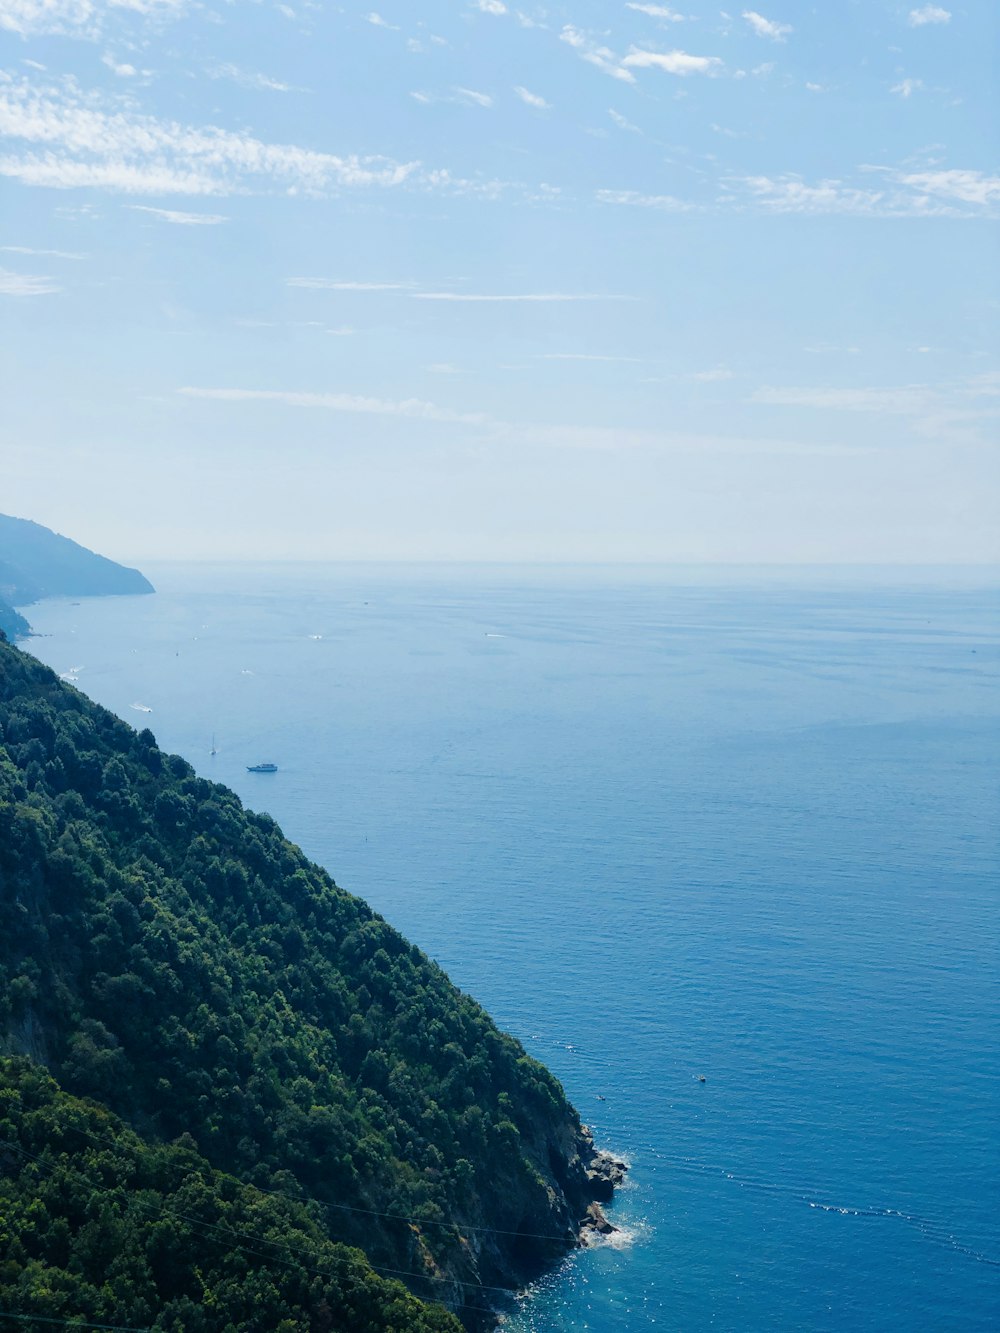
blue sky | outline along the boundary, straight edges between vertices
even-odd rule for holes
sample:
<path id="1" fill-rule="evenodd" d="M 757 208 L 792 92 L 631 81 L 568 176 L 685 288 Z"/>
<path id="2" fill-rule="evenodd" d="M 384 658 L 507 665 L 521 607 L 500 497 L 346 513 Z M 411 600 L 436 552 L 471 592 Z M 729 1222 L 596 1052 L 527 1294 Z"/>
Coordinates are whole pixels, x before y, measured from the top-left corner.
<path id="1" fill-rule="evenodd" d="M 35 518 L 117 556 L 914 563 L 1000 559 L 998 277 L 997 5 L 991 0 L 939 5 L 881 0 L 768 1 L 761 10 L 587 0 L 541 5 L 496 0 L 255 3 L 183 0 L 0 0 L 0 309 L 3 327 L 0 510 Z"/>

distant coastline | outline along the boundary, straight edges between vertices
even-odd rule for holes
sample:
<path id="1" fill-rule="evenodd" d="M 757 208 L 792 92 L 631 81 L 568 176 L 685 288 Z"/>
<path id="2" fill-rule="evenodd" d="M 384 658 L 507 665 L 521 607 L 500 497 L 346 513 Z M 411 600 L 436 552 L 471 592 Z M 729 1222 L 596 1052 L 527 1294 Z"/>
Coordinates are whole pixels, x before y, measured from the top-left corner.
<path id="1" fill-rule="evenodd" d="M 0 514 L 0 629 L 10 641 L 31 634 L 30 623 L 17 608 L 31 605 L 45 598 L 62 596 L 79 597 L 148 594 L 155 591 L 153 585 L 139 570 L 122 565 L 33 521 Z"/>

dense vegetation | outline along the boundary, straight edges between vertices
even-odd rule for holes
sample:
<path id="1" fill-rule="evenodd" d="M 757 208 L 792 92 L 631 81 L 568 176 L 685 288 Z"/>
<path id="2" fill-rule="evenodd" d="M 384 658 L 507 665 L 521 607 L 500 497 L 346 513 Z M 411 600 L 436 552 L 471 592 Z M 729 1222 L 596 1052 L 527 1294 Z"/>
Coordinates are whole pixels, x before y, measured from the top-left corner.
<path id="1" fill-rule="evenodd" d="M 28 1060 L 0 1060 L 0 1289 L 3 1311 L 183 1333 L 234 1333 L 251 1328 L 280 1331 L 349 1329 L 351 1333 L 385 1333 L 404 1328 L 415 1333 L 460 1333 L 461 1324 L 440 1306 L 425 1306 L 400 1283 L 376 1275 L 360 1252 L 329 1242 L 315 1207 L 259 1191 L 214 1171 L 190 1144 L 150 1146 L 103 1109 L 60 1092 L 52 1079 Z"/>
<path id="2" fill-rule="evenodd" d="M 480 1284 L 515 1285 L 570 1243 L 593 1190 L 587 1173 L 593 1151 L 558 1083 L 470 999 L 455 990 L 440 969 L 291 845 L 269 817 L 245 811 L 235 793 L 199 778 L 181 758 L 160 752 L 150 731 L 137 733 L 20 651 L 0 643 L 0 1036 L 6 1049 L 44 1063 L 69 1093 L 93 1099 L 130 1123 L 147 1144 L 184 1144 L 214 1168 L 261 1189 L 312 1196 L 321 1211 L 294 1221 L 303 1233 L 360 1246 L 374 1265 L 403 1274 L 419 1296 L 443 1298 L 472 1324 L 485 1301 Z M 35 1094 L 60 1113 L 70 1104 L 50 1091 Z M 336 1314 L 332 1327 L 355 1327 Z"/>
<path id="3" fill-rule="evenodd" d="M 0 599 L 13 606 L 24 605 L 47 596 L 80 596 L 153 592 L 152 586 L 139 571 L 118 564 L 32 521 L 0 515 Z"/>

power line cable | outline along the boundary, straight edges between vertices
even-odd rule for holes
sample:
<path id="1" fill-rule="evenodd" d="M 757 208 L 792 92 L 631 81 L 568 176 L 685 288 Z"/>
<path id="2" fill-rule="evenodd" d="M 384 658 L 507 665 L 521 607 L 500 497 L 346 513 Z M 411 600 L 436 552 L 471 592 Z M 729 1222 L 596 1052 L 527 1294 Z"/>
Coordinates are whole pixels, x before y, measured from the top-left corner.
<path id="1" fill-rule="evenodd" d="M 278 1255 L 265 1253 L 251 1248 L 247 1241 L 283 1249 L 293 1254 L 308 1254 L 307 1250 L 285 1242 L 238 1231 L 225 1225 L 210 1222 L 135 1198 L 134 1206 L 151 1210 L 161 1217 L 186 1222 L 195 1233 L 212 1240 L 219 1239 L 209 1233 L 222 1232 L 227 1239 L 232 1238 L 244 1253 L 323 1278 L 334 1279 L 339 1276 L 328 1270 L 321 1270 L 304 1263 L 283 1259 Z M 369 1269 L 383 1276 L 408 1277 L 418 1281 L 437 1282 L 485 1292 L 494 1292 L 511 1299 L 514 1295 L 511 1289 L 467 1280 L 397 1269 L 374 1263 L 364 1254 L 364 1262 Z M 0 1146 L 6 1147 L 39 1164 L 51 1172 L 55 1170 L 55 1164 L 6 1140 L 0 1140 Z M 489 1307 L 473 1305 L 463 1300 L 462 1308 L 487 1313 L 496 1313 Z M 130 1186 L 96 1187 L 92 1193 L 111 1193 L 113 1188 L 130 1190 Z M 349 1261 L 346 1257 L 334 1256 L 337 1263 L 348 1265 Z M 149 1333 L 149 1330 L 137 1330 L 130 1333 Z M 238 1184 L 243 1183 L 234 1177 L 230 1177 Z M 328 1238 L 330 1244 L 338 1243 Z"/>

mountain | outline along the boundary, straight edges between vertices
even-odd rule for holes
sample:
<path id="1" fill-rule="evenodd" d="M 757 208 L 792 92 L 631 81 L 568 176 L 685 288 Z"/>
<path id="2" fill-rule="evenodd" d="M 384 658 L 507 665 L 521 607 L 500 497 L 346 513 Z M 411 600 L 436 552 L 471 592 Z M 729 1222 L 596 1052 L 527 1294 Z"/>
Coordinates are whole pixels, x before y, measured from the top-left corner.
<path id="1" fill-rule="evenodd" d="M 518 1288 L 578 1242 L 581 1224 L 604 1224 L 594 1199 L 607 1199 L 623 1168 L 596 1149 L 557 1081 L 448 979 L 441 969 L 288 842 L 270 817 L 245 810 L 233 791 L 199 778 L 182 758 L 160 752 L 150 731 L 138 733 L 16 648 L 0 643 L 0 1053 L 0 1165 L 18 1171 L 17 1216 L 45 1213 L 49 1244 L 34 1230 L 0 1261 L 0 1303 L 7 1311 L 129 1324 L 151 1318 L 134 1308 L 138 1293 L 158 1318 L 178 1300 L 198 1301 L 192 1263 L 212 1292 L 229 1290 L 233 1248 L 255 1246 L 255 1266 L 267 1258 L 276 1300 L 300 1311 L 257 1326 L 228 1319 L 224 1298 L 203 1299 L 200 1322 L 154 1323 L 156 1328 L 360 1329 L 345 1289 L 309 1287 L 335 1268 L 333 1245 L 364 1251 L 347 1264 L 376 1313 L 392 1304 L 382 1279 L 402 1278 L 415 1296 L 383 1325 L 398 1330 L 451 1327 L 421 1301 L 442 1301 L 471 1328 L 489 1326 L 496 1290 Z M 71 1126 L 128 1146 L 105 1171 L 84 1140 L 73 1147 Z M 193 1231 L 170 1263 L 157 1258 L 162 1228 L 183 1214 Z M 95 1255 L 123 1256 L 120 1279 L 97 1284 Z M 214 1239 L 213 1262 L 191 1259 L 199 1235 Z M 84 1215 L 92 1258 L 80 1257 L 76 1238 Z M 270 1198 L 301 1210 L 283 1219 L 266 1211 Z M 282 1264 L 298 1276 L 291 1295 L 277 1281 Z M 36 1099 L 41 1120 L 9 1118 Z M 56 1189 L 51 1172 L 73 1177 Z"/>
<path id="2" fill-rule="evenodd" d="M 0 515 L 0 618 L 0 625 L 11 638 L 10 607 L 26 605 L 48 596 L 99 596 L 103 595 L 149 593 L 154 588 L 139 571 L 118 564 L 32 521 Z M 24 633 L 25 629 L 14 626 L 14 633 Z"/>

